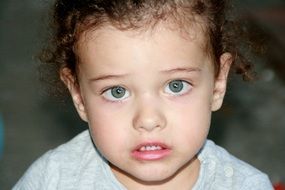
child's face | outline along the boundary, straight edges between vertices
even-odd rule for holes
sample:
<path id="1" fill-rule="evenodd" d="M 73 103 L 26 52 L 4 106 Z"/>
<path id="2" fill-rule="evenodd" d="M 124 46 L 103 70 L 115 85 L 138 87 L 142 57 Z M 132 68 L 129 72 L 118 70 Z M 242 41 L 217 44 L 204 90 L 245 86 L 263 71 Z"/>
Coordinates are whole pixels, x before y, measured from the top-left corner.
<path id="1" fill-rule="evenodd" d="M 114 173 L 121 182 L 127 186 L 152 182 L 170 181 L 185 177 L 188 182 L 196 179 L 199 169 L 199 162 L 195 156 L 204 143 L 208 133 L 211 117 L 211 112 L 218 109 L 221 105 L 225 90 L 227 72 L 230 65 L 228 59 L 221 57 L 222 71 L 219 77 L 215 81 L 213 63 L 203 48 L 205 41 L 201 31 L 192 29 L 195 34 L 192 39 L 183 37 L 177 32 L 161 27 L 151 33 L 138 34 L 131 31 L 120 31 L 110 27 L 106 27 L 99 30 L 90 32 L 80 40 L 77 50 L 80 60 L 78 75 L 79 81 L 79 88 L 73 83 L 73 79 L 63 69 L 62 78 L 69 88 L 76 107 L 82 119 L 88 122 L 92 137 L 98 149 L 110 163 Z"/>

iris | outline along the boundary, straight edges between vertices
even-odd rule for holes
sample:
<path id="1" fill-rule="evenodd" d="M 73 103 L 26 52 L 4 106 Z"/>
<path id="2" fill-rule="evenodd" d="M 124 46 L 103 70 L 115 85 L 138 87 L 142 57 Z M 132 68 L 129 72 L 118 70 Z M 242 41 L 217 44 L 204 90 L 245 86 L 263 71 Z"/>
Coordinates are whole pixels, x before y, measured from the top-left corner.
<path id="1" fill-rule="evenodd" d="M 173 80 L 175 81 L 171 81 L 169 84 L 169 88 L 172 92 L 177 93 L 181 91 L 182 91 L 184 86 L 183 81 L 179 80 Z"/>

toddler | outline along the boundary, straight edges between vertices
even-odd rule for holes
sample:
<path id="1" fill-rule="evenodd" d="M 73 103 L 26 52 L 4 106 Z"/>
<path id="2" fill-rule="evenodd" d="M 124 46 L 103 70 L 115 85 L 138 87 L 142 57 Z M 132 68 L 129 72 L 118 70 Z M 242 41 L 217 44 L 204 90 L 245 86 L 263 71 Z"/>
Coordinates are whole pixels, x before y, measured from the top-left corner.
<path id="1" fill-rule="evenodd" d="M 67 88 L 70 93 L 76 109 L 81 118 L 88 123 L 89 129 L 65 144 L 48 152 L 36 161 L 14 187 L 13 190 L 68 190 L 127 190 L 174 190 L 224 190 L 271 190 L 272 186 L 267 176 L 251 166 L 231 155 L 225 150 L 207 139 L 212 113 L 221 107 L 225 93 L 228 74 L 232 69 L 246 78 L 250 78 L 250 66 L 241 55 L 236 44 L 238 40 L 232 22 L 228 21 L 226 15 L 226 0 L 57 0 L 54 9 L 54 36 L 53 45 L 45 57 L 46 64 L 56 69 L 54 72 Z"/>

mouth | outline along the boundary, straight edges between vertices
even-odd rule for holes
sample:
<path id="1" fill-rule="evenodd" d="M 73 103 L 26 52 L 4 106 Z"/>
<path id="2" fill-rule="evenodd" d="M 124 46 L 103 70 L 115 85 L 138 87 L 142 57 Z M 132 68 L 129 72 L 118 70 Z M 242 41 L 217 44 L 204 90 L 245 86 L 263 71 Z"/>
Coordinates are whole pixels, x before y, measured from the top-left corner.
<path id="1" fill-rule="evenodd" d="M 146 145 L 144 146 L 143 146 L 140 148 L 139 149 L 140 152 L 151 151 L 155 151 L 164 149 L 159 145 Z"/>
<path id="2" fill-rule="evenodd" d="M 171 153 L 171 149 L 166 145 L 161 143 L 146 143 L 138 145 L 132 152 L 132 155 L 135 159 L 143 161 L 152 161 L 164 159 L 166 157 Z"/>

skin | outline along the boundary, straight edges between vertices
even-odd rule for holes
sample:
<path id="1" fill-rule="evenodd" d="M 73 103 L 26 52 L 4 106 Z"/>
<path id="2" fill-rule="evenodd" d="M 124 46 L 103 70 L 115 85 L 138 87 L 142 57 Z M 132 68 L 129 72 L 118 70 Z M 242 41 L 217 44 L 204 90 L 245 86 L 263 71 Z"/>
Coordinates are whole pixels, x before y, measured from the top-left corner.
<path id="1" fill-rule="evenodd" d="M 80 38 L 76 49 L 80 62 L 78 66 L 78 84 L 70 73 L 70 69 L 64 68 L 61 72 L 61 78 L 68 88 L 70 92 L 77 110 L 82 119 L 88 123 L 93 140 L 99 150 L 110 163 L 110 167 L 119 181 L 129 189 L 174 189 L 178 187 L 188 189 L 194 186 L 199 174 L 200 163 L 196 156 L 206 140 L 209 130 L 212 111 L 216 111 L 221 107 L 226 89 L 227 76 L 231 63 L 231 55 L 225 52 L 220 58 L 221 70 L 219 76 L 215 78 L 213 62 L 203 48 L 206 41 L 203 34 L 198 26 L 191 28 L 195 38 L 187 38 L 180 33 L 172 30 L 162 24 L 151 32 L 137 33 L 133 31 L 121 31 L 109 26 L 88 32 Z M 157 160 L 142 160 L 134 158 L 132 153 L 139 144 L 147 142 L 159 142 L 167 146 L 169 153 L 165 156 Z M 117 86 L 123 87 L 127 92 L 122 98 L 117 99 L 112 96 L 110 89 Z M 169 85 L 173 80 L 181 80 L 184 88 L 177 93 L 172 92 Z"/>

